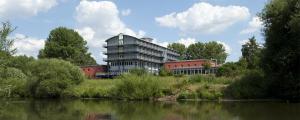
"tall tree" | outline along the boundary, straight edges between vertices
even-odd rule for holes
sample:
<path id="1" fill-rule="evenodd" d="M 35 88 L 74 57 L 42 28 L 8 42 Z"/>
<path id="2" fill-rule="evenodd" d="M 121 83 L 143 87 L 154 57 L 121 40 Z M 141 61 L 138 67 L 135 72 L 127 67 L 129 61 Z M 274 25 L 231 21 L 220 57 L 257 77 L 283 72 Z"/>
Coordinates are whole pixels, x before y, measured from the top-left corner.
<path id="1" fill-rule="evenodd" d="M 219 62 L 217 63 L 224 63 L 227 57 L 227 53 L 225 51 L 225 47 L 221 44 L 214 41 L 206 43 L 205 44 L 204 55 L 206 59 L 215 59 Z"/>
<path id="2" fill-rule="evenodd" d="M 247 61 L 247 68 L 250 69 L 255 69 L 259 67 L 259 63 L 261 55 L 261 51 L 262 49 L 256 41 L 255 37 L 254 36 L 248 39 L 250 40 L 243 45 L 242 46 L 242 50 L 241 48 L 243 58 Z"/>
<path id="3" fill-rule="evenodd" d="M 275 96 L 286 99 L 300 99 L 300 36 L 300 0 L 271 0 L 265 7 L 260 14 L 264 24 L 265 45 L 265 49 L 263 52 L 263 69 L 268 77 L 273 86 L 272 85 L 271 91 Z"/>
<path id="4" fill-rule="evenodd" d="M 184 44 L 178 43 L 171 43 L 173 44 L 168 44 L 167 48 L 169 48 L 176 51 L 180 54 L 180 60 L 184 60 L 186 57 L 186 48 Z"/>
<path id="5" fill-rule="evenodd" d="M 7 54 L 12 55 L 16 53 L 16 48 L 12 48 L 14 43 L 15 39 L 9 38 L 8 37 L 16 28 L 17 27 L 12 27 L 11 23 L 7 21 L 8 22 L 2 22 L 2 25 L 0 29 L 0 51 L 7 53 Z"/>
<path id="6" fill-rule="evenodd" d="M 188 49 L 187 47 L 187 51 L 186 55 L 187 53 L 187 58 L 188 60 L 195 59 L 205 59 L 206 56 L 204 54 L 205 46 L 206 45 L 200 42 L 199 42 L 189 45 Z"/>
<path id="7" fill-rule="evenodd" d="M 214 41 L 212 42 L 204 43 L 198 42 L 194 44 L 191 44 L 187 49 L 187 53 L 188 59 L 215 59 L 219 62 L 217 63 L 224 63 L 226 59 L 227 55 L 227 53 L 225 51 L 225 47 L 221 44 L 218 43 Z"/>
<path id="8" fill-rule="evenodd" d="M 70 29 L 63 27 L 59 27 L 54 29 L 50 32 L 50 33 L 45 44 L 45 48 L 41 50 L 40 51 L 38 57 L 41 58 L 57 58 L 69 61 L 74 64 L 79 65 L 91 65 L 96 64 L 96 61 L 92 58 L 90 53 L 88 53 L 88 47 L 85 45 L 88 44 L 84 40 L 77 32 L 72 29 Z"/>

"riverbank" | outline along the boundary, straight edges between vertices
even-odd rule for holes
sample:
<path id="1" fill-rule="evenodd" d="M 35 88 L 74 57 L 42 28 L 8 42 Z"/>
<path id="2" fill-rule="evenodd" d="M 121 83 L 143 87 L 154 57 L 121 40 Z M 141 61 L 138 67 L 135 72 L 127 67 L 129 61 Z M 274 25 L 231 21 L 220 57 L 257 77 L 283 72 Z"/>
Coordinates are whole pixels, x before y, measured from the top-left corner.
<path id="1" fill-rule="evenodd" d="M 188 99 L 192 99 L 197 100 L 201 99 L 212 100 L 218 100 L 226 98 L 225 90 L 236 78 L 215 77 L 214 75 L 205 75 L 183 76 L 178 77 L 173 76 L 169 76 L 165 77 L 149 75 L 143 75 L 139 76 L 130 74 L 112 79 L 103 79 L 91 80 L 85 79 L 81 84 L 71 87 L 64 92 L 64 97 L 89 98 L 97 98 L 120 99 L 127 99 L 131 100 L 135 99 L 139 100 L 146 99 L 150 99 L 160 101 L 172 101 Z"/>

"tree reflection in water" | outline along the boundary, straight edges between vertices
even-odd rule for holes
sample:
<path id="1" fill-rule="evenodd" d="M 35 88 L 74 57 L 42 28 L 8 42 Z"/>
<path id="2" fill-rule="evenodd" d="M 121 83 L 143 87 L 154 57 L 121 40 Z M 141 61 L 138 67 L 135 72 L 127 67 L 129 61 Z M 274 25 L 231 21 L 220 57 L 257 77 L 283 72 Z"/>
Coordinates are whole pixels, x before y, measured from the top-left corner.
<path id="1" fill-rule="evenodd" d="M 296 103 L 289 104 L 276 102 L 223 102 L 219 103 L 215 102 L 176 102 L 172 103 L 141 101 L 118 101 L 96 100 L 23 100 L 0 100 L 0 120 L 230 120 L 234 119 L 243 120 L 254 120 L 252 119 L 261 120 L 268 119 L 277 120 L 282 119 L 297 120 L 300 112 L 300 104 Z"/>

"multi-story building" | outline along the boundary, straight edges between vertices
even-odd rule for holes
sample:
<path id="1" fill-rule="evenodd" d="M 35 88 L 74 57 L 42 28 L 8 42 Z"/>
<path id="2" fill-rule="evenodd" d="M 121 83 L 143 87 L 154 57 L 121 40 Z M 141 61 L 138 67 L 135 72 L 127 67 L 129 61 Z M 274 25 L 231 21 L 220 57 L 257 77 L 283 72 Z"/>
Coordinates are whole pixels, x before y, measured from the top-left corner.
<path id="1" fill-rule="evenodd" d="M 217 70 L 217 68 L 221 65 L 218 65 L 216 60 L 202 59 L 197 59 L 195 60 L 174 61 L 169 61 L 163 64 L 166 69 L 174 74 L 190 74 L 188 75 L 195 74 L 215 74 Z"/>
<path id="2" fill-rule="evenodd" d="M 108 57 L 103 60 L 107 62 L 109 74 L 114 75 L 118 75 L 124 72 L 128 72 L 130 69 L 135 68 L 142 68 L 148 70 L 149 72 L 157 74 L 159 70 L 163 65 L 166 61 L 174 61 L 178 60 L 179 56 L 179 54 L 175 51 L 158 45 L 153 43 L 151 38 L 137 38 L 132 36 L 121 34 L 118 35 L 110 38 L 106 40 L 106 45 L 103 46 L 108 49 L 107 50 L 107 51 L 103 53 L 107 55 L 107 56 Z"/>

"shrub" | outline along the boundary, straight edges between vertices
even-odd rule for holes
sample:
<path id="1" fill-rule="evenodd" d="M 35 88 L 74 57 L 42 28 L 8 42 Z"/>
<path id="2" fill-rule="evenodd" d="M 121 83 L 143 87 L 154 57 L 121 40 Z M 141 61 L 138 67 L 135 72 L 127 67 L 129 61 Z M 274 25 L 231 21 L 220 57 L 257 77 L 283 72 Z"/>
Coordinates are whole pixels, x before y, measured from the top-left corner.
<path id="1" fill-rule="evenodd" d="M 134 69 L 130 69 L 129 72 L 131 74 L 140 76 L 141 75 L 148 74 L 147 70 L 146 69 L 138 68 L 132 68 Z"/>
<path id="2" fill-rule="evenodd" d="M 19 97 L 26 96 L 27 93 L 25 88 L 27 80 L 27 76 L 20 70 L 15 68 L 11 68 L 7 67 L 9 68 L 0 68 L 0 96 L 5 97 Z"/>
<path id="3" fill-rule="evenodd" d="M 198 95 L 199 98 L 202 99 L 206 99 L 213 100 L 220 99 L 223 95 L 222 90 L 223 92 L 223 87 L 216 86 L 212 85 L 208 85 L 204 84 L 203 86 L 199 87 L 196 91 Z"/>
<path id="4" fill-rule="evenodd" d="M 237 63 L 229 62 L 225 64 L 218 68 L 217 73 L 216 71 L 216 76 L 220 77 L 221 76 L 230 77 L 234 77 L 240 75 L 244 71 L 246 70 L 242 67 L 244 66 L 242 66 Z"/>
<path id="5" fill-rule="evenodd" d="M 253 98 L 257 99 L 258 98 L 262 98 L 266 97 L 267 93 L 268 84 L 266 80 L 264 80 L 264 76 L 261 71 L 254 70 L 247 73 L 239 79 L 237 80 L 229 86 L 227 88 L 225 91 L 226 96 L 229 97 L 243 99 L 249 99 Z"/>
<path id="6" fill-rule="evenodd" d="M 63 61 L 64 60 L 52 59 L 39 59 L 41 60 L 34 61 L 29 63 L 27 67 L 29 67 L 30 73 L 30 80 L 28 85 L 31 92 L 32 96 L 37 97 L 60 97 L 64 90 L 73 85 L 79 84 L 80 83 L 84 80 L 84 76 L 79 67 L 75 66 L 69 62 Z"/>
<path id="7" fill-rule="evenodd" d="M 226 77 L 216 77 L 213 75 L 195 75 L 191 76 L 188 80 L 189 80 L 189 83 L 206 83 L 221 84 L 229 84 L 233 82 L 234 80 L 234 79 Z"/>
<path id="8" fill-rule="evenodd" d="M 164 84 L 159 78 L 152 75 L 149 75 L 145 74 L 141 76 L 133 74 L 127 74 L 120 77 L 120 79 L 118 83 L 117 83 L 115 88 L 114 91 L 115 96 L 120 98 L 131 99 L 149 99 L 161 96 L 163 91 L 164 85 Z"/>
<path id="9" fill-rule="evenodd" d="M 162 67 L 159 71 L 159 76 L 171 76 L 172 75 L 171 71 L 168 70 L 164 67 Z"/>

